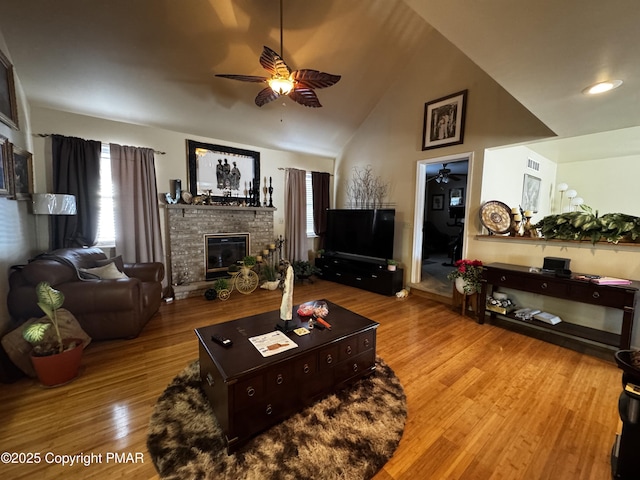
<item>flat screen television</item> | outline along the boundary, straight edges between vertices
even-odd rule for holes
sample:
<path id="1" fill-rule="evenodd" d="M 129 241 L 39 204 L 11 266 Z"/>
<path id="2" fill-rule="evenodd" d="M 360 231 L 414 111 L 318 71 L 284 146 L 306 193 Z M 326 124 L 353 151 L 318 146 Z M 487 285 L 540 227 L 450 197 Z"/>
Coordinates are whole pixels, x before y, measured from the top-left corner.
<path id="1" fill-rule="evenodd" d="M 393 259 L 395 209 L 328 209 L 327 214 L 327 228 L 325 240 L 325 250 L 330 253 L 337 253 L 355 255 L 380 259 Z"/>

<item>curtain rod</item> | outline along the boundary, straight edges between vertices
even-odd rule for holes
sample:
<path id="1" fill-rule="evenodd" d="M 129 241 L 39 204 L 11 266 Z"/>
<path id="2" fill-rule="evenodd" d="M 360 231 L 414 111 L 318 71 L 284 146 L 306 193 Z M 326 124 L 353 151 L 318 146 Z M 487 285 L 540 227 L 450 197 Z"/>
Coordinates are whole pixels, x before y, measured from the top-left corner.
<path id="1" fill-rule="evenodd" d="M 44 138 L 49 137 L 53 134 L 45 134 L 38 133 L 33 135 L 39 137 Z M 166 154 L 166 152 L 160 151 L 154 149 L 154 152 L 155 154 L 164 155 Z M 109 142 L 100 142 L 103 143 L 111 143 Z"/>
<path id="2" fill-rule="evenodd" d="M 282 170 L 286 171 L 287 170 L 291 168 L 279 167 L 278 166 L 278 170 Z M 329 173 L 330 177 L 331 176 L 335 176 L 334 175 Z M 327 173 L 329 172 L 317 172 L 320 173 Z"/>

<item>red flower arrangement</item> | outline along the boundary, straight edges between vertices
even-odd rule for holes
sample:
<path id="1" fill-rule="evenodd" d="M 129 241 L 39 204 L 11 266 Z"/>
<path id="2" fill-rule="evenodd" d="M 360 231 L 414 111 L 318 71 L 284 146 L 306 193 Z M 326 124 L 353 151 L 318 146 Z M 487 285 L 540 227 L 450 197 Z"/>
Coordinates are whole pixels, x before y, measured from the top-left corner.
<path id="1" fill-rule="evenodd" d="M 464 293 L 469 294 L 480 291 L 481 284 L 480 280 L 482 272 L 482 262 L 479 260 L 474 260 L 462 259 L 455 262 L 454 265 L 457 268 L 446 276 L 451 281 L 455 281 L 456 278 L 462 278 L 464 281 Z"/>

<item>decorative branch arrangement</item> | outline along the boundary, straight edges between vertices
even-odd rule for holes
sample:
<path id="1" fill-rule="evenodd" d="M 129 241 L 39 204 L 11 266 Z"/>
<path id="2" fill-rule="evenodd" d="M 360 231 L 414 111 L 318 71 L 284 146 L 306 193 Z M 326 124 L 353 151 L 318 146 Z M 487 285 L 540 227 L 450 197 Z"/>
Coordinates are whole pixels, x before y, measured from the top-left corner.
<path id="1" fill-rule="evenodd" d="M 347 195 L 351 206 L 356 209 L 375 208 L 380 208 L 384 206 L 383 200 L 387 194 L 389 189 L 389 182 L 384 182 L 378 177 L 373 175 L 371 165 L 367 165 L 363 170 L 358 167 L 353 167 L 353 175 L 347 184 Z"/>

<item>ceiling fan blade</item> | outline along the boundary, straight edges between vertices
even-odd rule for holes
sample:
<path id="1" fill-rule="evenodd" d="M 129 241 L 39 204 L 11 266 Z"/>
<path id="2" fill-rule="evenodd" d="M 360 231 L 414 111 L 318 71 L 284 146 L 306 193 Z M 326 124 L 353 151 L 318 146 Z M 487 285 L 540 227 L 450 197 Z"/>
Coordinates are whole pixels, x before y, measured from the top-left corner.
<path id="1" fill-rule="evenodd" d="M 310 69 L 303 69 L 292 72 L 292 78 L 304 86 L 311 88 L 325 88 L 334 85 L 341 79 L 341 75 L 335 75 Z"/>
<path id="2" fill-rule="evenodd" d="M 309 107 L 313 108 L 317 108 L 322 107 L 317 96 L 313 90 L 309 88 L 300 88 L 297 87 L 290 93 L 288 95 L 291 99 L 300 104 Z"/>
<path id="3" fill-rule="evenodd" d="M 274 51 L 265 45 L 264 49 L 260 57 L 260 63 L 263 67 L 266 70 L 273 76 L 278 76 L 286 78 L 290 76 L 291 72 L 289 68 L 281 57 Z"/>
<path id="4" fill-rule="evenodd" d="M 244 75 L 222 74 L 217 74 L 214 76 L 248 82 L 260 83 L 265 82 L 269 79 L 265 77 L 256 76 Z"/>
<path id="5" fill-rule="evenodd" d="M 260 107 L 278 98 L 280 95 L 269 87 L 267 87 L 260 91 L 256 97 L 255 100 L 256 105 Z"/>

